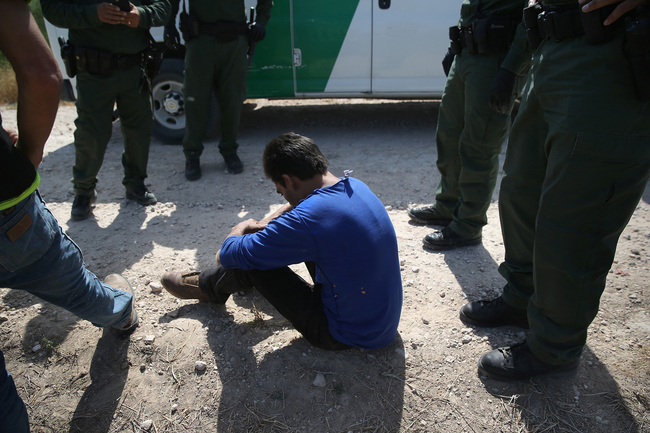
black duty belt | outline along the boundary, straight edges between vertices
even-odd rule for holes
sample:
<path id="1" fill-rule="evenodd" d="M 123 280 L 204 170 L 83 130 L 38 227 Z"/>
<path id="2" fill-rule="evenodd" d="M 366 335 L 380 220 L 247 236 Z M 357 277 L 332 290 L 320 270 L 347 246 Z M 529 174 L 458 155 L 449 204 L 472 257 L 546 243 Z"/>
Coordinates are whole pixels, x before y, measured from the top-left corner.
<path id="1" fill-rule="evenodd" d="M 577 6 L 561 8 L 545 7 L 537 4 L 524 9 L 524 21 L 527 28 L 528 39 L 532 47 L 536 48 L 542 40 L 552 40 L 558 42 L 568 38 L 585 35 L 589 43 L 593 44 L 607 41 L 612 39 L 620 26 L 618 22 L 610 26 L 603 26 L 604 19 L 612 12 L 616 5 L 611 5 L 586 13 L 582 12 L 581 7 Z"/>
<path id="2" fill-rule="evenodd" d="M 75 47 L 75 56 L 78 70 L 85 70 L 93 74 L 110 75 L 114 69 L 123 70 L 141 66 L 143 60 L 143 52 L 132 54 L 116 54 L 96 49 L 81 47 Z"/>

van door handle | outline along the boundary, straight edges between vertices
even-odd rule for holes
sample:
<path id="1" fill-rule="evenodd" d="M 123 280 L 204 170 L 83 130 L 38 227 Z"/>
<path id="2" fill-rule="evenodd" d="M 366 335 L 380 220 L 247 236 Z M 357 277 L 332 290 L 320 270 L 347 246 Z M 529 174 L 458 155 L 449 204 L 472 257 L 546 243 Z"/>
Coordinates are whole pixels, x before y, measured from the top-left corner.
<path id="1" fill-rule="evenodd" d="M 389 8 L 391 4 L 391 0 L 379 0 L 379 8 L 382 9 L 387 9 Z"/>

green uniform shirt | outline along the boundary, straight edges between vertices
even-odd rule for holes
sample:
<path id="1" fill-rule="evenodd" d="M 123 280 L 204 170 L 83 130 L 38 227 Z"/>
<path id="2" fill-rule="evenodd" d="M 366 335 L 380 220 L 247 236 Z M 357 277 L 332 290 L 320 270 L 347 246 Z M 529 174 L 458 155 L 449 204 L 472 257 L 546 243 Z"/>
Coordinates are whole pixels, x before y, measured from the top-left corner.
<path id="1" fill-rule="evenodd" d="M 461 15 L 458 25 L 461 27 L 469 27 L 480 18 L 484 18 L 488 16 L 497 16 L 520 15 L 529 2 L 526 0 L 465 0 L 461 6 Z M 508 53 L 500 66 L 520 76 L 526 74 L 530 65 L 530 58 L 532 53 L 528 43 L 522 18 L 522 22 L 517 28 L 515 36 Z"/>
<path id="2" fill-rule="evenodd" d="M 72 44 L 88 48 L 92 48 L 117 54 L 135 54 L 147 48 L 150 42 L 148 28 L 164 25 L 168 21 L 171 8 L 169 0 L 154 0 L 150 1 L 130 0 L 138 9 L 140 16 L 139 28 L 133 28 L 120 24 L 116 25 L 103 23 L 99 19 L 97 12 L 97 5 L 103 1 L 97 0 L 41 0 L 44 17 L 55 26 L 69 29 L 69 38 Z"/>
<path id="3" fill-rule="evenodd" d="M 247 13 L 244 0 L 180 0 L 181 1 L 187 1 L 189 5 L 189 12 L 196 16 L 201 22 L 210 23 L 214 23 L 221 20 L 242 23 L 247 21 Z M 271 17 L 272 0 L 258 0 L 256 8 L 255 22 L 265 27 Z M 179 0 L 172 0 L 172 12 L 170 24 L 175 23 L 175 17 L 179 9 Z"/>

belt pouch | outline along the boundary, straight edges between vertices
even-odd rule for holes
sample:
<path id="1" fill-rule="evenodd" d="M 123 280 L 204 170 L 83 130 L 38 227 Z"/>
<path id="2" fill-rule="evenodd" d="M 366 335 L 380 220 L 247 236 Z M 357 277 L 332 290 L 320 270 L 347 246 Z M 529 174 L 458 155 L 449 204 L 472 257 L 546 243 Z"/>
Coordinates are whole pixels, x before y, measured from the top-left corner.
<path id="1" fill-rule="evenodd" d="M 614 35 L 612 25 L 606 26 L 602 23 L 613 10 L 615 5 L 614 5 L 597 9 L 586 13 L 580 11 L 580 16 L 585 35 L 586 41 L 591 44 L 613 40 Z"/>
<path id="2" fill-rule="evenodd" d="M 459 55 L 462 51 L 462 46 L 460 40 L 460 28 L 457 26 L 453 26 L 449 28 L 450 46 L 451 50 L 454 55 Z"/>
<path id="3" fill-rule="evenodd" d="M 476 46 L 476 51 L 479 54 L 489 54 L 490 52 L 489 44 L 488 39 L 488 33 L 490 25 L 490 20 L 486 18 L 476 21 L 472 27 L 473 40 Z"/>
<path id="4" fill-rule="evenodd" d="M 99 74 L 101 75 L 108 76 L 112 74 L 113 67 L 112 62 L 113 57 L 112 54 L 104 51 L 99 51 Z"/>
<path id="5" fill-rule="evenodd" d="M 100 74 L 99 61 L 99 51 L 95 49 L 86 48 L 85 52 L 86 62 L 86 69 L 89 73 L 94 74 Z"/>

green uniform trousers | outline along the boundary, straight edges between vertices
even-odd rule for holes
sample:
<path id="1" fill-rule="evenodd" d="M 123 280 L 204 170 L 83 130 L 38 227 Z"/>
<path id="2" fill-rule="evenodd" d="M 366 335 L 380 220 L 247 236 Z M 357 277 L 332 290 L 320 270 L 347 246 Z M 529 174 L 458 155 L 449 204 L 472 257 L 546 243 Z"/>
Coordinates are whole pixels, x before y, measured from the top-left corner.
<path id="1" fill-rule="evenodd" d="M 127 189 L 143 184 L 146 177 L 150 142 L 153 124 L 151 96 L 147 89 L 140 90 L 142 72 L 138 66 L 127 70 L 116 70 L 109 76 L 91 74 L 85 71 L 80 71 L 77 76 L 77 99 L 76 104 L 78 117 L 75 121 L 76 129 L 74 134 L 75 156 L 75 163 L 73 167 L 73 181 L 75 194 L 80 195 L 90 195 L 97 184 L 97 175 L 102 165 L 106 148 L 111 137 L 113 112 L 116 103 L 124 139 L 124 150 L 122 156 L 124 171 L 123 183 Z"/>
<path id="2" fill-rule="evenodd" d="M 499 199 L 501 223 L 506 253 L 499 270 L 507 281 L 503 296 L 510 305 L 527 309 L 530 328 L 527 343 L 536 357 L 550 364 L 561 365 L 579 358 L 586 342 L 587 329 L 597 313 L 609 270 L 612 264 L 618 239 L 641 198 L 650 175 L 650 106 L 639 101 L 635 95 L 629 63 L 622 52 L 624 34 L 621 30 L 616 39 L 608 43 L 588 45 L 583 37 L 566 39 L 561 42 L 546 41 L 535 51 L 521 106 L 510 135 Z"/>
<path id="3" fill-rule="evenodd" d="M 219 143 L 220 154 L 225 155 L 236 153 L 238 147 L 237 138 L 243 102 L 246 94 L 245 82 L 246 74 L 248 41 L 245 35 L 239 35 L 236 40 L 228 42 L 217 42 L 213 36 L 201 35 L 186 44 L 184 89 L 185 101 L 186 125 L 183 148 L 186 157 L 200 157 L 204 148 L 203 143 L 206 133 L 210 100 L 215 89 L 220 115 L 220 125 L 221 137 Z"/>
<path id="4" fill-rule="evenodd" d="M 487 222 L 486 212 L 491 201 L 499 170 L 499 156 L 502 145 L 507 136 L 511 120 L 510 113 L 501 115 L 488 107 L 490 86 L 506 54 L 482 55 L 471 55 L 464 49 L 461 55 L 456 56 L 449 72 L 439 111 L 436 138 L 438 156 L 437 165 L 441 178 L 436 191 L 435 209 L 443 216 L 453 218 L 450 228 L 456 233 L 468 238 L 481 236 L 482 228 Z"/>

